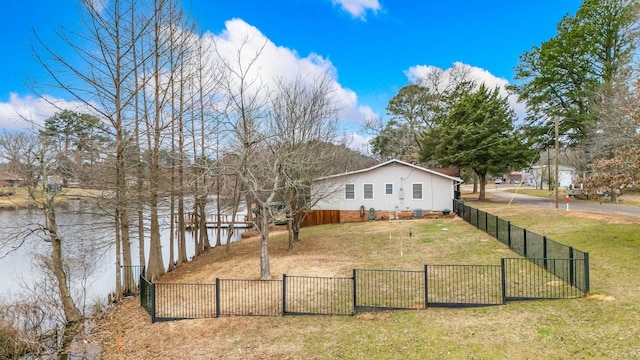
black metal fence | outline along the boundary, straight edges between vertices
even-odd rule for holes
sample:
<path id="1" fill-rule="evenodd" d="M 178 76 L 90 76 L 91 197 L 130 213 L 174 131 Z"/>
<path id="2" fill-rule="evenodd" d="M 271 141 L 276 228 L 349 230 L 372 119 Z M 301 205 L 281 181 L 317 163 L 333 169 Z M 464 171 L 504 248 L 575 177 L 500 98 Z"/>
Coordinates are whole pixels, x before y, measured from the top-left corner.
<path id="1" fill-rule="evenodd" d="M 151 316 L 151 321 L 154 322 L 156 321 L 156 312 L 155 289 L 155 284 L 147 280 L 144 276 L 144 270 L 140 275 L 139 279 L 140 289 L 140 304 L 143 309 Z"/>
<path id="2" fill-rule="evenodd" d="M 122 286 L 122 291 L 123 295 L 127 296 L 131 296 L 138 295 L 140 290 L 139 287 L 139 280 L 142 268 L 143 267 L 135 265 L 133 266 L 120 266 Z"/>
<path id="3" fill-rule="evenodd" d="M 505 301 L 510 301 L 536 299 L 561 299 L 582 297 L 586 294 L 567 279 L 571 279 L 570 273 L 574 273 L 577 267 L 583 268 L 584 260 L 566 259 L 534 259 L 514 258 L 508 259 L 504 258 L 502 262 L 504 288 L 503 291 Z"/>
<path id="4" fill-rule="evenodd" d="M 381 309 L 417 309 L 426 307 L 425 298 L 425 276 L 423 271 L 381 270 L 354 269 L 353 271 L 354 287 L 354 305 L 356 310 Z"/>
<path id="5" fill-rule="evenodd" d="M 213 284 L 152 283 L 145 279 L 144 270 L 140 272 L 138 285 L 141 306 L 151 317 L 152 322 L 160 321 L 228 316 L 275 316 L 311 314 L 320 315 L 353 315 L 360 311 L 384 309 L 425 309 L 429 307 L 457 307 L 501 305 L 509 301 L 533 299 L 562 299 L 582 297 L 589 292 L 589 258 L 588 254 L 513 225 L 498 217 L 454 201 L 454 211 L 465 220 L 498 239 L 524 258 L 502 258 L 500 265 L 425 265 L 421 271 L 354 269 L 351 277 L 319 277 L 283 275 L 282 280 L 245 280 L 219 279 Z"/>
<path id="6" fill-rule="evenodd" d="M 504 288 L 505 273 L 502 265 L 426 265 L 425 270 L 426 284 L 428 285 L 427 294 L 427 306 L 436 307 L 469 306 L 492 305 L 500 305 L 505 303 Z"/>
<path id="7" fill-rule="evenodd" d="M 282 280 L 240 280 L 218 279 L 212 284 L 151 283 L 140 275 L 141 306 L 150 314 L 152 322 L 185 319 L 207 318 L 225 316 L 276 316 L 313 314 L 318 315 L 352 315 L 362 311 L 389 309 L 425 309 L 429 307 L 459 307 L 501 305 L 509 301 L 532 299 L 564 299 L 584 296 L 584 292 L 571 283 L 578 277 L 570 275 L 584 267 L 585 259 L 539 259 L 503 258 L 500 265 L 425 265 L 423 271 L 353 269 L 353 277 L 316 277 L 283 275 Z"/>
<path id="8" fill-rule="evenodd" d="M 246 280 L 216 279 L 216 289 L 220 289 L 216 294 L 217 316 L 278 316 L 281 314 L 283 294 L 283 280 Z"/>
<path id="9" fill-rule="evenodd" d="M 589 254 L 552 240 L 540 235 L 514 225 L 507 221 L 496 216 L 464 204 L 461 200 L 454 200 L 453 207 L 456 214 L 471 224 L 493 236 L 499 241 L 510 247 L 510 249 L 528 260 L 535 265 L 543 268 L 559 280 L 570 285 L 584 294 L 588 294 L 590 290 L 589 271 Z"/>
<path id="10" fill-rule="evenodd" d="M 176 283 L 155 283 L 155 317 L 156 321 L 169 320 L 207 318 L 216 317 L 215 297 L 217 293 L 215 284 L 198 284 Z"/>
<path id="11" fill-rule="evenodd" d="M 354 283 L 353 278 L 341 277 L 328 277 L 292 276 L 283 275 L 282 307 L 282 313 L 285 315 L 292 314 L 301 315 L 305 314 L 324 315 L 351 315 L 355 314 L 354 307 Z"/>

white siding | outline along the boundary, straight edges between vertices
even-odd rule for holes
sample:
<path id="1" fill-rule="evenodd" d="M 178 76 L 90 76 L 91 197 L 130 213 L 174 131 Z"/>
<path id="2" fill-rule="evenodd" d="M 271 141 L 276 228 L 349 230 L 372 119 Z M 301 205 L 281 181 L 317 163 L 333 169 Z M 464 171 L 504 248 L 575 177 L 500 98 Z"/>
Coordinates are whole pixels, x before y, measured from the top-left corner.
<path id="1" fill-rule="evenodd" d="M 319 201 L 315 208 L 327 210 L 357 210 L 363 205 L 366 209 L 373 208 L 386 211 L 422 209 L 426 211 L 439 211 L 452 208 L 452 201 L 454 194 L 454 187 L 457 181 L 451 178 L 419 168 L 405 165 L 401 163 L 391 162 L 389 164 L 366 171 L 345 174 L 341 176 L 331 177 L 316 181 L 313 188 L 318 192 L 326 193 L 329 188 L 333 195 Z M 345 184 L 355 184 L 355 200 L 344 200 Z M 373 184 L 373 199 L 363 199 L 364 184 Z M 412 184 L 422 184 L 422 199 L 413 199 L 413 193 Z M 393 194 L 386 194 L 386 184 L 393 184 Z"/>

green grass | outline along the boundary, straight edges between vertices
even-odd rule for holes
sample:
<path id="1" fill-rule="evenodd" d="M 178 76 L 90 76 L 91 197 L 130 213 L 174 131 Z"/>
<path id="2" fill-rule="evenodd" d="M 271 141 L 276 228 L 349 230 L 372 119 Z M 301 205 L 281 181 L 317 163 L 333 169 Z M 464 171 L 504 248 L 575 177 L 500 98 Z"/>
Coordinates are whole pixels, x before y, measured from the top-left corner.
<path id="1" fill-rule="evenodd" d="M 485 210 L 508 219 L 520 226 L 589 253 L 591 257 L 591 292 L 602 297 L 568 300 L 513 302 L 504 306 L 469 309 L 430 309 L 426 311 L 403 311 L 390 313 L 364 320 L 315 318 L 326 325 L 323 332 L 307 337 L 309 355 L 318 358 L 374 358 L 397 359 L 444 358 L 496 359 L 507 358 L 517 359 L 532 358 L 563 359 L 570 358 L 592 358 L 627 359 L 640 358 L 640 291 L 637 283 L 640 278 L 640 242 L 637 219 L 630 218 L 628 223 L 613 223 L 609 220 L 598 220 L 555 211 L 489 205 Z M 452 238 L 434 237 L 438 226 L 430 224 L 420 229 L 432 233 L 421 237 L 421 243 L 434 247 L 434 259 L 444 263 L 462 255 L 463 263 L 490 259 L 489 253 L 499 247 L 496 240 L 488 244 L 480 242 L 482 236 L 465 224 L 448 224 Z M 453 253 L 465 239 L 469 244 L 464 254 Z M 323 346 L 324 342 L 336 343 L 330 347 Z"/>
<path id="2" fill-rule="evenodd" d="M 38 191 L 37 201 L 31 198 L 26 187 L 0 187 L 0 193 L 9 193 L 12 195 L 6 195 L 0 196 L 0 208 L 7 207 L 25 208 L 38 205 L 36 204 L 41 201 L 41 195 Z M 109 196 L 109 192 L 105 191 L 87 189 L 67 188 L 63 188 L 60 192 L 56 193 L 54 201 L 56 203 L 65 203 L 69 198 L 88 197 L 94 197 Z"/>
<path id="3" fill-rule="evenodd" d="M 340 316 L 238 317 L 139 325 L 138 330 L 126 330 L 123 324 L 131 313 L 125 314 L 118 327 L 135 334 L 136 339 L 148 339 L 146 345 L 129 346 L 131 353 L 109 353 L 103 358 L 144 357 L 144 353 L 134 352 L 155 345 L 158 338 L 172 338 L 187 332 L 194 342 L 184 341 L 161 352 L 162 357 L 186 356 L 191 349 L 210 347 L 207 356 L 236 354 L 245 350 L 243 358 L 349 359 L 640 359 L 640 261 L 639 219 L 611 216 L 600 218 L 585 214 L 474 202 L 480 208 L 509 220 L 514 224 L 591 254 L 591 293 L 599 295 L 581 299 L 510 302 L 506 305 L 475 308 L 430 308 L 426 310 L 389 311 L 359 314 L 354 317 Z M 283 233 L 270 239 L 274 261 L 281 256 L 294 261 L 299 257 L 298 269 L 287 273 L 293 276 L 312 265 L 314 256 L 326 263 L 339 264 L 335 275 L 349 275 L 352 268 L 397 269 L 420 270 L 424 264 L 499 264 L 499 258 L 516 256 L 502 244 L 457 218 L 406 222 L 380 222 L 321 226 L 302 229 L 301 240 L 293 254 L 286 254 L 286 237 Z M 256 242 L 239 242 L 229 258 L 216 258 L 217 267 L 228 268 L 239 262 L 232 254 L 242 254 L 245 245 L 249 256 L 258 256 Z M 208 334 L 216 334 L 215 341 L 201 342 Z M 109 352 L 109 343 L 102 347 Z"/>
<path id="4" fill-rule="evenodd" d="M 548 198 L 552 198 L 555 197 L 555 192 L 547 189 L 520 188 L 521 189 L 513 189 L 505 190 L 512 193 L 516 193 L 524 195 Z M 626 192 L 619 198 L 619 202 L 626 205 L 635 206 L 640 206 L 640 193 L 636 192 Z M 565 189 L 559 189 L 559 197 L 563 198 L 570 193 Z M 599 202 L 606 202 L 610 201 L 609 198 L 599 198 L 597 199 L 588 200 L 588 201 Z"/>
<path id="5" fill-rule="evenodd" d="M 508 192 L 515 193 L 532 196 L 541 197 L 546 197 L 550 198 L 555 196 L 555 192 L 553 190 L 543 189 L 521 188 L 519 189 L 515 189 L 507 190 Z M 559 190 L 559 195 L 562 197 L 566 196 L 567 192 L 562 189 Z"/>

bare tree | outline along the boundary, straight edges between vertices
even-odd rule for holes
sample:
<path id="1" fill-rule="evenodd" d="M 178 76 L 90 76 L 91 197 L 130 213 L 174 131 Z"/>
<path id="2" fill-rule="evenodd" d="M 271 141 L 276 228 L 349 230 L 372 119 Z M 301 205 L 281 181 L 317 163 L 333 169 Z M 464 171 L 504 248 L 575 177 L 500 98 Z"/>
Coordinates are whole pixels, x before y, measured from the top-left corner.
<path id="1" fill-rule="evenodd" d="M 35 230 L 42 235 L 42 239 L 51 245 L 51 256 L 46 262 L 55 282 L 55 290 L 59 298 L 63 316 L 62 322 L 63 332 L 60 354 L 63 359 L 67 359 L 67 351 L 74 337 L 81 330 L 83 317 L 71 294 L 68 274 L 63 257 L 63 237 L 58 230 L 57 214 L 54 205 L 57 189 L 50 184 L 50 175 L 56 166 L 55 160 L 57 156 L 53 145 L 44 138 L 23 134 L 13 136 L 5 134 L 5 137 L 0 140 L 0 146 L 7 151 L 2 151 L 5 156 L 13 161 L 15 155 L 19 157 L 18 163 L 13 162 L 12 168 L 20 174 L 26 181 L 30 199 L 42 213 L 42 223 L 38 224 Z"/>
<path id="2" fill-rule="evenodd" d="M 325 145 L 336 140 L 339 133 L 336 114 L 337 110 L 332 99 L 333 85 L 331 80 L 327 75 L 316 78 L 303 78 L 301 75 L 290 81 L 281 78 L 277 83 L 277 89 L 271 104 L 271 125 L 269 141 L 274 144 L 274 155 L 280 157 L 281 187 L 278 192 L 286 204 L 286 213 L 291 225 L 288 249 L 292 252 L 294 244 L 299 238 L 299 230 L 305 214 L 320 197 L 311 198 L 311 184 L 313 179 L 327 173 L 335 159 L 331 151 L 336 149 Z"/>
<path id="3" fill-rule="evenodd" d="M 140 15 L 142 11 L 135 0 L 114 2 L 104 9 L 96 7 L 96 2 L 89 0 L 82 0 L 84 30 L 78 33 L 67 30 L 58 33 L 61 42 L 67 52 L 62 52 L 40 40 L 36 53 L 43 67 L 47 70 L 57 87 L 66 91 L 105 123 L 105 127 L 114 141 L 113 147 L 107 155 L 113 157 L 114 167 L 111 178 L 103 179 L 105 185 L 110 186 L 113 193 L 113 213 L 116 236 L 116 268 L 120 268 L 122 261 L 126 267 L 132 264 L 130 249 L 129 189 L 126 185 L 128 171 L 126 159 L 127 152 L 133 139 L 130 135 L 132 129 L 140 129 L 131 123 L 129 113 L 136 102 L 139 89 L 147 84 L 139 82 L 138 74 L 139 58 L 131 56 L 143 35 L 148 33 L 150 24 L 148 19 Z M 118 299 L 121 293 L 120 271 L 116 271 L 116 292 Z"/>
<path id="4" fill-rule="evenodd" d="M 247 210 L 250 214 L 250 205 L 253 201 L 257 206 L 255 224 L 261 235 L 261 266 L 260 275 L 261 279 L 270 279 L 270 274 L 268 247 L 268 239 L 269 207 L 275 196 L 275 190 L 277 186 L 277 178 L 272 178 L 257 170 L 266 168 L 277 169 L 280 165 L 279 161 L 268 163 L 267 151 L 271 151 L 265 147 L 264 138 L 263 120 L 267 118 L 267 109 L 269 92 L 259 75 L 257 67 L 257 61 L 264 47 L 264 43 L 254 54 L 247 58 L 244 47 L 249 47 L 250 40 L 246 39 L 238 48 L 233 59 L 229 60 L 217 52 L 227 76 L 220 85 L 226 97 L 219 107 L 234 137 L 231 143 L 228 156 L 233 158 L 231 170 L 236 185 L 233 196 L 232 219 L 234 219 L 244 190 L 247 200 Z M 229 232 L 226 244 L 230 244 L 231 232 Z M 264 184 L 263 180 L 268 180 L 270 184 Z"/>

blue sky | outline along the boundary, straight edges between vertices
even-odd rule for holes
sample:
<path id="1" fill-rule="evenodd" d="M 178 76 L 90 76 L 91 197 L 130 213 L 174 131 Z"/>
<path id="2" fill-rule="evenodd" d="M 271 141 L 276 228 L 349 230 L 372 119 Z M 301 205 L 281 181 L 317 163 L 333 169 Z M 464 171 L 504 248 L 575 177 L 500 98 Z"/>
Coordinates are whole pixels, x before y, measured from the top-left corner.
<path id="1" fill-rule="evenodd" d="M 183 7 L 197 19 L 201 30 L 213 36 L 248 31 L 269 41 L 273 48 L 288 54 L 296 64 L 312 62 L 323 68 L 331 68 L 335 74 L 335 81 L 344 92 L 353 111 L 344 114 L 346 127 L 356 133 L 363 117 L 374 116 L 385 119 L 385 107 L 391 97 L 423 69 L 435 67 L 445 70 L 458 63 L 468 66 L 478 77 L 494 86 L 513 82 L 514 68 L 518 63 L 519 55 L 555 35 L 556 25 L 565 14 L 575 14 L 581 2 L 577 0 L 538 0 L 534 1 L 490 0 L 484 1 L 380 0 L 183 0 Z M 78 0 L 3 0 L 0 4 L 0 27 L 3 52 L 0 61 L 0 128 L 20 128 L 18 112 L 34 119 L 45 118 L 52 113 L 28 88 L 29 78 L 41 79 L 42 72 L 31 49 L 34 28 L 50 45 L 56 43 L 53 31 L 63 25 L 74 29 L 79 25 Z M 66 95 L 59 93 L 49 95 L 66 100 Z"/>

